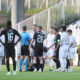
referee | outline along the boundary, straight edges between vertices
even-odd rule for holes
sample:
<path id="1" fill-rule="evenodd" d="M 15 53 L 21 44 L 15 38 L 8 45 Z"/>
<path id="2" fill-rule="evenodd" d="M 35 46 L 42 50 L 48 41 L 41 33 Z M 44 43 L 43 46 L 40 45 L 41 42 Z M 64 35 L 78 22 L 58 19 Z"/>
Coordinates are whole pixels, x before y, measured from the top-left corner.
<path id="1" fill-rule="evenodd" d="M 21 52 L 20 65 L 20 73 L 22 71 L 23 65 L 22 67 L 23 61 L 24 59 L 25 65 L 25 71 L 28 71 L 28 62 L 30 53 L 29 48 L 30 42 L 31 40 L 30 35 L 25 31 L 27 31 L 27 27 L 25 26 L 23 26 L 21 36 L 22 37 L 21 40 Z"/>

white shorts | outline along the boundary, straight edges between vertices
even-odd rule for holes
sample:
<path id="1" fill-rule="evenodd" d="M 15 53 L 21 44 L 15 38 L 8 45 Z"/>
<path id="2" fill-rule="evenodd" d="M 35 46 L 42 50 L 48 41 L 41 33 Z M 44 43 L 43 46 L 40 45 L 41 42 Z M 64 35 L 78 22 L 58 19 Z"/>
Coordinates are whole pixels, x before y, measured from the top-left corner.
<path id="1" fill-rule="evenodd" d="M 49 51 L 48 49 L 47 56 L 54 56 L 55 55 L 54 50 L 52 47 Z"/>
<path id="2" fill-rule="evenodd" d="M 73 59 L 76 52 L 75 48 L 71 48 L 68 54 L 68 59 Z"/>
<path id="3" fill-rule="evenodd" d="M 43 52 L 43 57 L 44 59 L 47 55 L 47 52 Z"/>
<path id="4" fill-rule="evenodd" d="M 4 47 L 0 47 L 0 56 L 4 56 Z"/>
<path id="5" fill-rule="evenodd" d="M 67 58 L 68 56 L 68 48 L 70 48 L 66 45 L 64 45 L 60 47 L 59 54 L 59 59 L 63 58 Z"/>
<path id="6" fill-rule="evenodd" d="M 34 49 L 32 48 L 30 48 L 30 56 L 34 56 Z"/>

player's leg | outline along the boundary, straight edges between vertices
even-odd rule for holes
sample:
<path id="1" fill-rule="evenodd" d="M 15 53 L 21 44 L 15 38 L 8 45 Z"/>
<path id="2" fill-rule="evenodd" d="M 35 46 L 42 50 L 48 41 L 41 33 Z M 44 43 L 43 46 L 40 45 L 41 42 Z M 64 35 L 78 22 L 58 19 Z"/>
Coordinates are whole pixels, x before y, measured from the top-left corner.
<path id="1" fill-rule="evenodd" d="M 37 56 L 34 56 L 33 62 L 34 64 L 33 63 L 34 68 L 34 72 L 38 71 L 37 70 L 37 61 L 36 63 Z"/>
<path id="2" fill-rule="evenodd" d="M 25 56 L 25 61 L 24 59 L 25 67 L 25 71 L 28 71 L 28 66 L 29 60 L 29 56 Z"/>
<path id="3" fill-rule="evenodd" d="M 40 64 L 39 68 L 39 72 L 42 72 L 43 70 L 43 61 L 42 57 L 39 57 Z"/>
<path id="4" fill-rule="evenodd" d="M 2 62 L 3 57 L 1 55 L 0 58 L 0 70 L 1 72 Z"/>
<path id="5" fill-rule="evenodd" d="M 16 67 L 16 71 L 18 71 L 19 64 L 20 60 L 20 56 L 17 56 Z"/>
<path id="6" fill-rule="evenodd" d="M 62 46 L 59 51 L 59 57 L 61 68 L 61 70 L 64 69 L 64 61 L 63 56 L 64 52 Z"/>
<path id="7" fill-rule="evenodd" d="M 70 72 L 73 72 L 73 60 L 75 52 L 75 50 L 73 49 L 71 50 L 70 51 L 70 60 L 69 58 L 70 66 Z"/>

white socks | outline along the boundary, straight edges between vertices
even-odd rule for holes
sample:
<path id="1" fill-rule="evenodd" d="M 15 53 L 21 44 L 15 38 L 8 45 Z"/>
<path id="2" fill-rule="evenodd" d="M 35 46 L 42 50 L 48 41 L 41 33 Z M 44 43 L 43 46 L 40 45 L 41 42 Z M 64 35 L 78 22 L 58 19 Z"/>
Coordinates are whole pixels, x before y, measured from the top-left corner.
<path id="1" fill-rule="evenodd" d="M 52 69 L 54 65 L 54 61 L 52 60 L 50 60 L 50 69 Z"/>

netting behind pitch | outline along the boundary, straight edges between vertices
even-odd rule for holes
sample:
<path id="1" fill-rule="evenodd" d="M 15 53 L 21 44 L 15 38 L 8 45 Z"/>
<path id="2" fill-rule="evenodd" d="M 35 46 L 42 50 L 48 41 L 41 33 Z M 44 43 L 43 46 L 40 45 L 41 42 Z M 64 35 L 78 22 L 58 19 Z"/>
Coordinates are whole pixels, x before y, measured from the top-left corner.
<path id="1" fill-rule="evenodd" d="M 64 19 L 62 14 L 64 14 L 61 12 L 65 11 L 63 9 L 63 2 L 60 2 L 60 3 L 53 6 L 35 15 L 27 19 L 26 19 L 23 21 L 17 24 L 19 32 L 20 31 L 21 31 L 22 26 L 25 26 L 23 25 L 27 26 L 28 30 L 32 30 L 32 26 L 33 24 L 37 24 L 38 26 L 42 26 L 43 28 L 43 30 L 48 31 L 49 29 L 49 27 L 54 26 L 59 27 L 62 23 L 63 25 L 63 19 Z"/>

